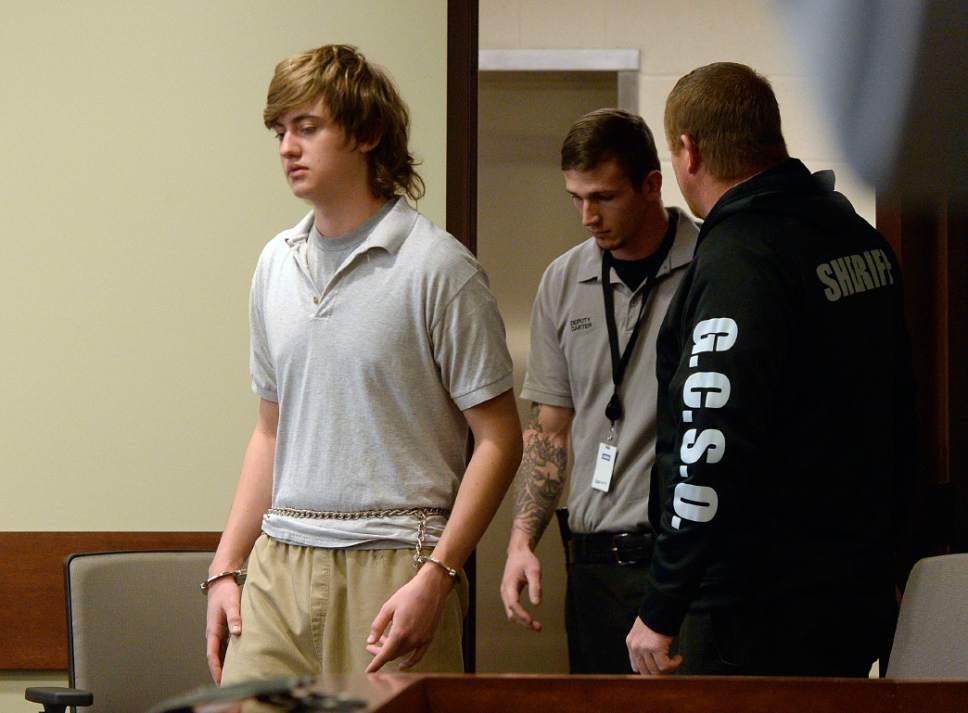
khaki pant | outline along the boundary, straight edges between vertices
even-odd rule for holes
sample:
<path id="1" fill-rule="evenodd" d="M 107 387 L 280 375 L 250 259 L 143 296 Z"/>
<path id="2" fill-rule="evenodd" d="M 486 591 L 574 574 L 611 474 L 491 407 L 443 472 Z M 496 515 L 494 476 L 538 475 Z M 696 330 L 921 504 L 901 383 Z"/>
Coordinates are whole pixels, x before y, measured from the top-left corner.
<path id="1" fill-rule="evenodd" d="M 307 674 L 363 672 L 373 657 L 364 649 L 372 622 L 386 600 L 415 574 L 412 549 L 354 550 L 305 547 L 278 542 L 262 534 L 251 551 L 241 604 L 242 634 L 230 638 L 222 678 L 223 685 L 254 679 Z M 448 596 L 439 628 L 424 658 L 411 670 L 429 672 L 462 672 L 461 627 L 467 604 L 467 581 L 464 577 Z M 395 665 L 389 662 L 382 670 L 393 671 Z"/>

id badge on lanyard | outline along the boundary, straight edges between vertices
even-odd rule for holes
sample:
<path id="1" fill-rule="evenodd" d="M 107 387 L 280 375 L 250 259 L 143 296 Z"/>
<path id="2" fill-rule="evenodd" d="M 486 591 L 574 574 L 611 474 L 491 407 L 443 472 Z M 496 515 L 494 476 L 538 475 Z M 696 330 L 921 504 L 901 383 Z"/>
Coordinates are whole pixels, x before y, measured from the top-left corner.
<path id="1" fill-rule="evenodd" d="M 641 306 L 635 325 L 623 352 L 619 353 L 617 329 L 614 314 L 614 300 L 610 284 L 611 254 L 605 250 L 602 257 L 602 283 L 606 322 L 608 332 L 612 370 L 613 393 L 605 409 L 605 415 L 610 423 L 609 435 L 606 441 L 600 442 L 592 480 L 592 488 L 605 493 L 609 491 L 618 455 L 618 449 L 614 443 L 616 423 L 622 419 L 624 412 L 619 390 L 638 337 L 648 298 L 655 281 L 655 274 L 648 275 L 643 289 Z"/>
<path id="2" fill-rule="evenodd" d="M 592 482 L 592 488 L 599 491 L 608 493 L 614 469 L 615 461 L 617 457 L 617 447 L 606 442 L 600 442 Z"/>

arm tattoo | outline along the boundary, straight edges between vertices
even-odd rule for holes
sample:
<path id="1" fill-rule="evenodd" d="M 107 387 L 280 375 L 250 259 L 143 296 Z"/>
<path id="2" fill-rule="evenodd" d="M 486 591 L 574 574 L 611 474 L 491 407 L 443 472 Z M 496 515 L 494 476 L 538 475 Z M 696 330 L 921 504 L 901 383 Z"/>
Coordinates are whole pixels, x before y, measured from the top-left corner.
<path id="1" fill-rule="evenodd" d="M 517 494 L 514 510 L 514 526 L 527 534 L 532 547 L 536 546 L 551 518 L 565 482 L 565 472 L 567 461 L 567 446 L 552 434 L 546 434 L 538 418 L 540 404 L 532 404 L 530 417 L 525 429 L 524 453 L 518 472 Z"/>

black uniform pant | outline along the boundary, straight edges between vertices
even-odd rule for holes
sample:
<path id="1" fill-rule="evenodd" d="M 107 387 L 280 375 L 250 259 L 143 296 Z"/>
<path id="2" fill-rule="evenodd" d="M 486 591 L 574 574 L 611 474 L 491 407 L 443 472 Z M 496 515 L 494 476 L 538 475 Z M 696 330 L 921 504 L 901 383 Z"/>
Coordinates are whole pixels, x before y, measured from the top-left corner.
<path id="1" fill-rule="evenodd" d="M 886 668 L 897 616 L 897 609 L 893 592 L 886 590 L 877 594 L 854 595 L 834 592 L 823 596 L 796 595 L 774 602 L 692 612 L 687 615 L 671 648 L 685 659 L 676 673 L 684 675 L 756 675 L 866 677 L 874 660 L 879 659 L 882 673 Z"/>
<path id="2" fill-rule="evenodd" d="M 650 564 L 646 561 L 632 565 L 621 565 L 614 563 L 575 563 L 568 565 L 566 601 L 566 627 L 570 669 L 571 673 L 632 674 L 626 642 L 626 638 L 636 617 L 645 592 L 645 578 Z"/>

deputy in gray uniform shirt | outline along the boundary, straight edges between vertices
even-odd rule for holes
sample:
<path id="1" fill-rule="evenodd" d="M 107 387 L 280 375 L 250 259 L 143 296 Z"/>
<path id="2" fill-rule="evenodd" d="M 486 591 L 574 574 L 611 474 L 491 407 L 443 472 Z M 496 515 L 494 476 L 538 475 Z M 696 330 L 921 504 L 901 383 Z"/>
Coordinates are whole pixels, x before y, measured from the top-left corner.
<path id="1" fill-rule="evenodd" d="M 655 339 L 668 305 L 694 252 L 698 228 L 682 211 L 662 206 L 662 176 L 652 133 L 641 118 L 618 109 L 600 109 L 580 118 L 565 138 L 560 155 L 566 189 L 592 237 L 557 258 L 545 271 L 533 307 L 529 364 L 521 396 L 534 402 L 524 433 L 524 456 L 518 475 L 518 493 L 501 593 L 508 619 L 538 632 L 542 626 L 518 600 L 525 584 L 533 606 L 541 602 L 541 564 L 533 552 L 565 487 L 568 446 L 574 453 L 565 537 L 568 556 L 566 615 L 570 668 L 573 673 L 632 673 L 624 640 L 641 604 L 653 541 L 647 517 L 650 472 L 654 461 L 656 421 Z"/>

